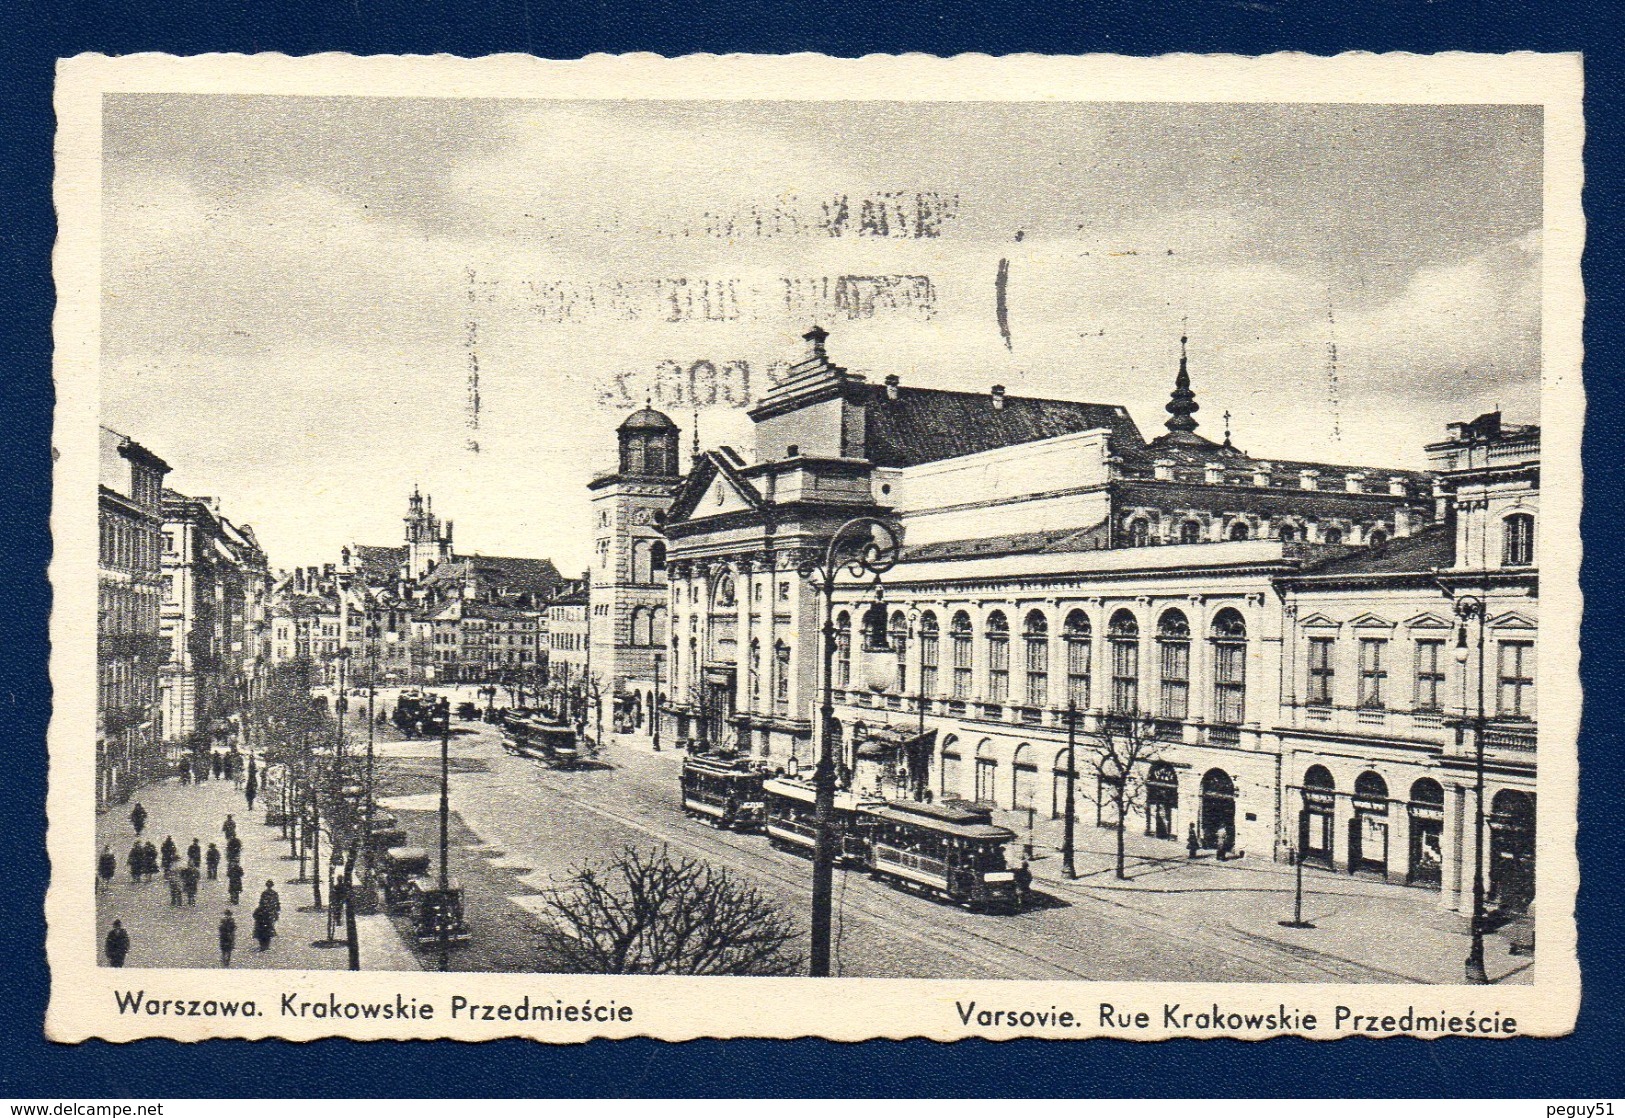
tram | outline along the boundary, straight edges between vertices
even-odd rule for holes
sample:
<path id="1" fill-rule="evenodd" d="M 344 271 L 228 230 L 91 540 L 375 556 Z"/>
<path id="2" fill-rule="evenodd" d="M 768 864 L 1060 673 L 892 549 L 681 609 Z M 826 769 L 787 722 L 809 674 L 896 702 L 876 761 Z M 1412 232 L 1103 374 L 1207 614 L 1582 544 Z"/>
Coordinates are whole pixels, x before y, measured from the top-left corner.
<path id="1" fill-rule="evenodd" d="M 774 848 L 796 851 L 811 856 L 816 845 L 816 793 L 811 781 L 780 777 L 767 780 L 763 783 L 764 811 L 763 829 Z M 857 814 L 859 806 L 880 806 L 881 800 L 861 798 L 853 792 L 837 790 L 834 797 L 834 846 L 837 862 L 851 866 L 864 866 L 867 862 L 867 842 Z"/>
<path id="2" fill-rule="evenodd" d="M 393 723 L 400 732 L 408 738 L 418 736 L 428 737 L 441 735 L 449 730 L 450 718 L 449 702 L 445 698 L 431 693 L 410 690 L 401 693 L 392 716 Z"/>
<path id="3" fill-rule="evenodd" d="M 955 802 L 919 803 L 899 802 L 860 806 L 855 810 L 867 842 L 867 867 L 871 876 L 899 888 L 918 890 L 983 912 L 994 908 L 1014 911 L 1020 904 L 1014 874 L 1005 863 L 1004 846 L 1018 837 L 1013 831 L 991 823 L 991 811 Z"/>
<path id="4" fill-rule="evenodd" d="M 685 758 L 680 776 L 683 808 L 688 815 L 726 829 L 753 830 L 762 822 L 764 774 L 742 762 L 714 756 Z"/>
<path id="5" fill-rule="evenodd" d="M 539 712 L 511 710 L 505 713 L 502 722 L 503 744 L 506 749 L 517 754 L 542 760 L 552 768 L 565 769 L 575 768 L 580 762 L 581 756 L 576 730 L 571 726 L 551 721 Z"/>

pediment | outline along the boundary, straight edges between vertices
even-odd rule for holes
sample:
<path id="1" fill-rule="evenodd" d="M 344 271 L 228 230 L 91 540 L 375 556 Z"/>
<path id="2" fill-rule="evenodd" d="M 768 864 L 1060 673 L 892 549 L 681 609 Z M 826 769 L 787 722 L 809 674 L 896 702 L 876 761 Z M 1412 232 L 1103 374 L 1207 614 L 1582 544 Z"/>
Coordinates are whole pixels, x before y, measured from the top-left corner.
<path id="1" fill-rule="evenodd" d="M 1499 630 L 1509 629 L 1533 631 L 1539 628 L 1536 620 L 1518 611 L 1508 611 L 1491 619 L 1490 627 Z"/>
<path id="2" fill-rule="evenodd" d="M 1447 630 L 1453 627 L 1452 622 L 1447 618 L 1437 613 L 1429 611 L 1410 618 L 1405 623 L 1406 627 L 1413 629 L 1424 629 Z"/>
<path id="3" fill-rule="evenodd" d="M 1391 629 L 1395 627 L 1393 622 L 1376 614 L 1365 612 L 1350 620 L 1350 626 L 1357 628 L 1378 628 Z"/>
<path id="4" fill-rule="evenodd" d="M 1307 616 L 1299 621 L 1299 626 L 1306 628 L 1329 628 L 1334 629 L 1340 627 L 1342 623 L 1333 619 L 1322 613 L 1317 612 Z"/>

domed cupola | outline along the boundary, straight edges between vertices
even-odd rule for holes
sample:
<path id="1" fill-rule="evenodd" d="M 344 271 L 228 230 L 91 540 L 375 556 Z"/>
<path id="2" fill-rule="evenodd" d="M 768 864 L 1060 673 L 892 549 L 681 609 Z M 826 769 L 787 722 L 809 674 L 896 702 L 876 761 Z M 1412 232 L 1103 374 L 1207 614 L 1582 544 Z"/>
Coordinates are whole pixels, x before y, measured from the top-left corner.
<path id="1" fill-rule="evenodd" d="M 647 406 L 629 415 L 618 428 L 619 454 L 619 472 L 624 475 L 659 477 L 675 477 L 678 473 L 678 453 L 680 429 L 666 414 Z"/>

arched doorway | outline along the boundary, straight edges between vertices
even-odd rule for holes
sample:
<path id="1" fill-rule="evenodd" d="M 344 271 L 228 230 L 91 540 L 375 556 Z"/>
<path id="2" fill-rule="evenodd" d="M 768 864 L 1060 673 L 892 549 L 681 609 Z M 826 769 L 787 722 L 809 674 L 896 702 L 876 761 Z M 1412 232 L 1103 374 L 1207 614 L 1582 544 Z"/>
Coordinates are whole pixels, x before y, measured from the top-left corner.
<path id="1" fill-rule="evenodd" d="M 1535 880 L 1535 801 L 1533 795 L 1512 789 L 1503 789 L 1493 796 L 1488 822 L 1490 829 L 1488 899 L 1502 911 L 1521 912 L 1527 909 L 1534 896 Z"/>
<path id="2" fill-rule="evenodd" d="M 1027 811 L 1036 808 L 1037 769 L 1034 752 L 1032 746 L 1023 742 L 1017 749 L 1013 761 L 1012 792 L 1012 809 L 1018 811 Z"/>
<path id="3" fill-rule="evenodd" d="M 1441 886 L 1444 791 L 1439 782 L 1430 778 L 1420 778 L 1410 788 L 1408 811 L 1409 817 L 1409 857 L 1406 883 L 1436 889 Z"/>
<path id="4" fill-rule="evenodd" d="M 1334 854 L 1335 782 L 1329 770 L 1318 764 L 1310 767 L 1303 778 L 1299 844 L 1300 856 L 1304 862 L 1332 868 Z"/>
<path id="5" fill-rule="evenodd" d="M 1353 806 L 1354 813 L 1349 825 L 1349 873 L 1364 872 L 1386 876 L 1388 860 L 1388 803 L 1386 782 L 1379 774 L 1368 770 L 1360 774 L 1355 780 Z"/>
<path id="6" fill-rule="evenodd" d="M 1201 812 L 1200 829 L 1201 845 L 1206 848 L 1218 848 L 1220 831 L 1226 831 L 1234 843 L 1235 832 L 1235 811 L 1236 793 L 1233 779 L 1221 769 L 1210 769 L 1203 777 L 1201 784 Z"/>
<path id="7" fill-rule="evenodd" d="M 996 783 L 997 761 L 993 751 L 994 747 L 990 740 L 984 740 L 977 748 L 974 791 L 975 802 L 996 806 Z"/>
<path id="8" fill-rule="evenodd" d="M 1172 765 L 1166 762 L 1156 762 L 1150 767 L 1146 780 L 1146 801 L 1147 807 L 1146 834 L 1155 838 L 1170 839 L 1178 837 L 1177 809 L 1178 805 L 1178 789 L 1177 774 Z"/>
<path id="9" fill-rule="evenodd" d="M 940 775 L 940 792 L 943 797 L 962 795 L 962 764 L 958 740 L 955 736 L 948 736 L 944 741 L 941 758 Z"/>

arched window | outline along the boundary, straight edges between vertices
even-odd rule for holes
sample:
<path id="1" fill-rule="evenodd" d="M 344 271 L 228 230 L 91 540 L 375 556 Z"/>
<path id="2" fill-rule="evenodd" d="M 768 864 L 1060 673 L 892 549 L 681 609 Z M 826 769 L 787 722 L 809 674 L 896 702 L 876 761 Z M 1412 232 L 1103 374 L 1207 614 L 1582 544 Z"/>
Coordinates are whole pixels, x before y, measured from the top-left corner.
<path id="1" fill-rule="evenodd" d="M 851 646 L 851 615 L 843 610 L 835 619 L 836 666 L 835 686 L 842 689 L 850 687 L 852 663 Z"/>
<path id="2" fill-rule="evenodd" d="M 658 606 L 651 609 L 650 634 L 649 645 L 658 647 L 665 645 L 667 638 L 667 611 L 665 607 Z"/>
<path id="3" fill-rule="evenodd" d="M 956 736 L 950 735 L 943 740 L 940 773 L 940 789 L 943 796 L 958 795 L 962 793 L 962 763 L 959 742 Z"/>
<path id="4" fill-rule="evenodd" d="M 1283 542 L 1292 542 L 1296 540 L 1297 536 L 1297 531 L 1295 527 L 1291 525 L 1282 525 L 1278 530 L 1278 538 Z"/>
<path id="5" fill-rule="evenodd" d="M 666 554 L 666 544 L 662 541 L 654 541 L 650 549 L 651 569 L 655 572 L 665 573 L 667 567 Z"/>
<path id="6" fill-rule="evenodd" d="M 1139 637 L 1137 620 L 1129 610 L 1123 608 L 1113 615 L 1108 626 L 1108 638 L 1112 654 L 1112 678 L 1111 711 L 1121 714 L 1136 714 L 1139 707 L 1138 683 L 1139 679 Z"/>
<path id="7" fill-rule="evenodd" d="M 759 709 L 761 697 L 761 643 L 759 638 L 752 638 L 749 647 L 749 659 L 748 663 L 750 696 L 752 709 Z"/>
<path id="8" fill-rule="evenodd" d="M 1190 626 L 1184 613 L 1177 609 L 1168 609 L 1159 618 L 1157 635 L 1160 675 L 1159 716 L 1168 719 L 1183 720 L 1189 716 Z"/>
<path id="9" fill-rule="evenodd" d="M 1142 547 L 1147 546 L 1149 542 L 1150 528 L 1149 524 L 1144 518 L 1135 518 L 1128 523 L 1127 530 L 1127 537 L 1128 545 L 1132 547 Z"/>
<path id="10" fill-rule="evenodd" d="M 1532 515 L 1525 513 L 1516 513 L 1505 518 L 1503 522 L 1503 566 L 1528 566 L 1534 563 L 1534 535 L 1535 521 Z"/>
<path id="11" fill-rule="evenodd" d="M 1081 769 L 1082 765 L 1064 748 L 1056 753 L 1052 766 L 1052 792 L 1051 819 L 1063 818 L 1066 810 L 1066 793 L 1069 775 L 1075 780 L 1076 769 L 1069 770 L 1069 762 Z M 1074 788 L 1074 813 L 1076 810 L 1076 792 Z"/>
<path id="12" fill-rule="evenodd" d="M 1228 534 L 1228 538 L 1233 541 L 1242 541 L 1250 538 L 1250 530 L 1248 524 L 1243 521 L 1237 521 L 1231 525 Z"/>
<path id="13" fill-rule="evenodd" d="M 627 472 L 635 475 L 645 473 L 645 449 L 644 440 L 641 435 L 634 435 L 627 438 L 626 442 L 627 460 Z"/>
<path id="14" fill-rule="evenodd" d="M 952 696 L 956 699 L 968 699 L 972 693 L 973 635 L 972 624 L 966 611 L 958 611 L 952 618 L 950 628 L 952 659 Z"/>
<path id="15" fill-rule="evenodd" d="M 1324 543 L 1332 545 L 1340 545 L 1343 541 L 1343 533 L 1341 529 L 1337 527 L 1328 527 L 1323 530 L 1322 537 Z"/>
<path id="16" fill-rule="evenodd" d="M 1011 804 L 1012 810 L 1025 811 L 1036 806 L 1037 769 L 1033 747 L 1029 744 L 1023 743 L 1017 746 L 1013 759 L 1013 771 Z"/>
<path id="17" fill-rule="evenodd" d="M 991 740 L 985 738 L 977 748 L 974 794 L 976 801 L 996 805 L 997 760 Z"/>
<path id="18" fill-rule="evenodd" d="M 731 573 L 724 571 L 718 579 L 714 599 L 716 607 L 722 609 L 730 609 L 736 606 L 735 582 Z"/>
<path id="19" fill-rule="evenodd" d="M 1189 544 L 1201 542 L 1202 536 L 1202 528 L 1199 522 L 1192 520 L 1186 520 L 1180 524 L 1180 543 Z"/>
<path id="20" fill-rule="evenodd" d="M 651 644 L 650 633 L 650 612 L 642 607 L 635 607 L 631 614 L 631 645 L 641 647 Z"/>
<path id="21" fill-rule="evenodd" d="M 1043 708 L 1048 706 L 1049 634 L 1047 618 L 1040 610 L 1032 610 L 1026 615 L 1023 628 L 1026 674 L 1026 706 L 1033 708 Z"/>
<path id="22" fill-rule="evenodd" d="M 632 544 L 632 582 L 642 585 L 650 583 L 652 579 L 651 558 L 651 541 L 645 540 L 635 540 Z"/>
<path id="23" fill-rule="evenodd" d="M 1387 532 L 1381 528 L 1373 528 L 1368 535 L 1367 539 L 1369 547 L 1376 548 L 1380 547 L 1386 543 L 1388 539 Z"/>
<path id="24" fill-rule="evenodd" d="M 1357 810 L 1380 813 L 1386 813 L 1387 809 L 1388 789 L 1385 781 L 1378 773 L 1368 770 L 1363 772 L 1356 778 L 1354 789 Z"/>
<path id="25" fill-rule="evenodd" d="M 774 685 L 775 713 L 782 715 L 788 713 L 789 701 L 790 666 L 790 648 L 786 642 L 779 640 L 774 644 Z"/>
<path id="26" fill-rule="evenodd" d="M 1412 784 L 1409 795 L 1410 800 L 1413 805 L 1431 806 L 1442 808 L 1445 802 L 1444 791 L 1439 782 L 1431 778 L 1424 777 L 1417 780 Z"/>
<path id="27" fill-rule="evenodd" d="M 1008 700 L 1009 686 L 1009 625 L 1004 613 L 995 611 L 987 617 L 985 636 L 988 658 L 988 700 L 993 703 L 1003 703 Z"/>
<path id="28" fill-rule="evenodd" d="M 1241 614 L 1233 608 L 1225 608 L 1215 616 L 1212 628 L 1212 639 L 1214 644 L 1215 722 L 1226 725 L 1238 725 L 1244 721 L 1245 701 L 1246 626 Z"/>
<path id="29" fill-rule="evenodd" d="M 1086 709 L 1090 706 L 1091 690 L 1092 633 L 1087 615 L 1080 609 L 1074 609 L 1068 613 L 1064 623 L 1063 636 L 1066 645 L 1068 702 L 1078 709 Z"/>
<path id="30" fill-rule="evenodd" d="M 919 619 L 920 687 L 922 697 L 931 697 L 939 693 L 939 623 L 934 612 L 924 612 Z"/>
<path id="31" fill-rule="evenodd" d="M 896 659 L 896 677 L 892 691 L 898 695 L 907 694 L 908 621 L 902 610 L 895 610 L 891 615 L 889 622 L 889 636 Z"/>

